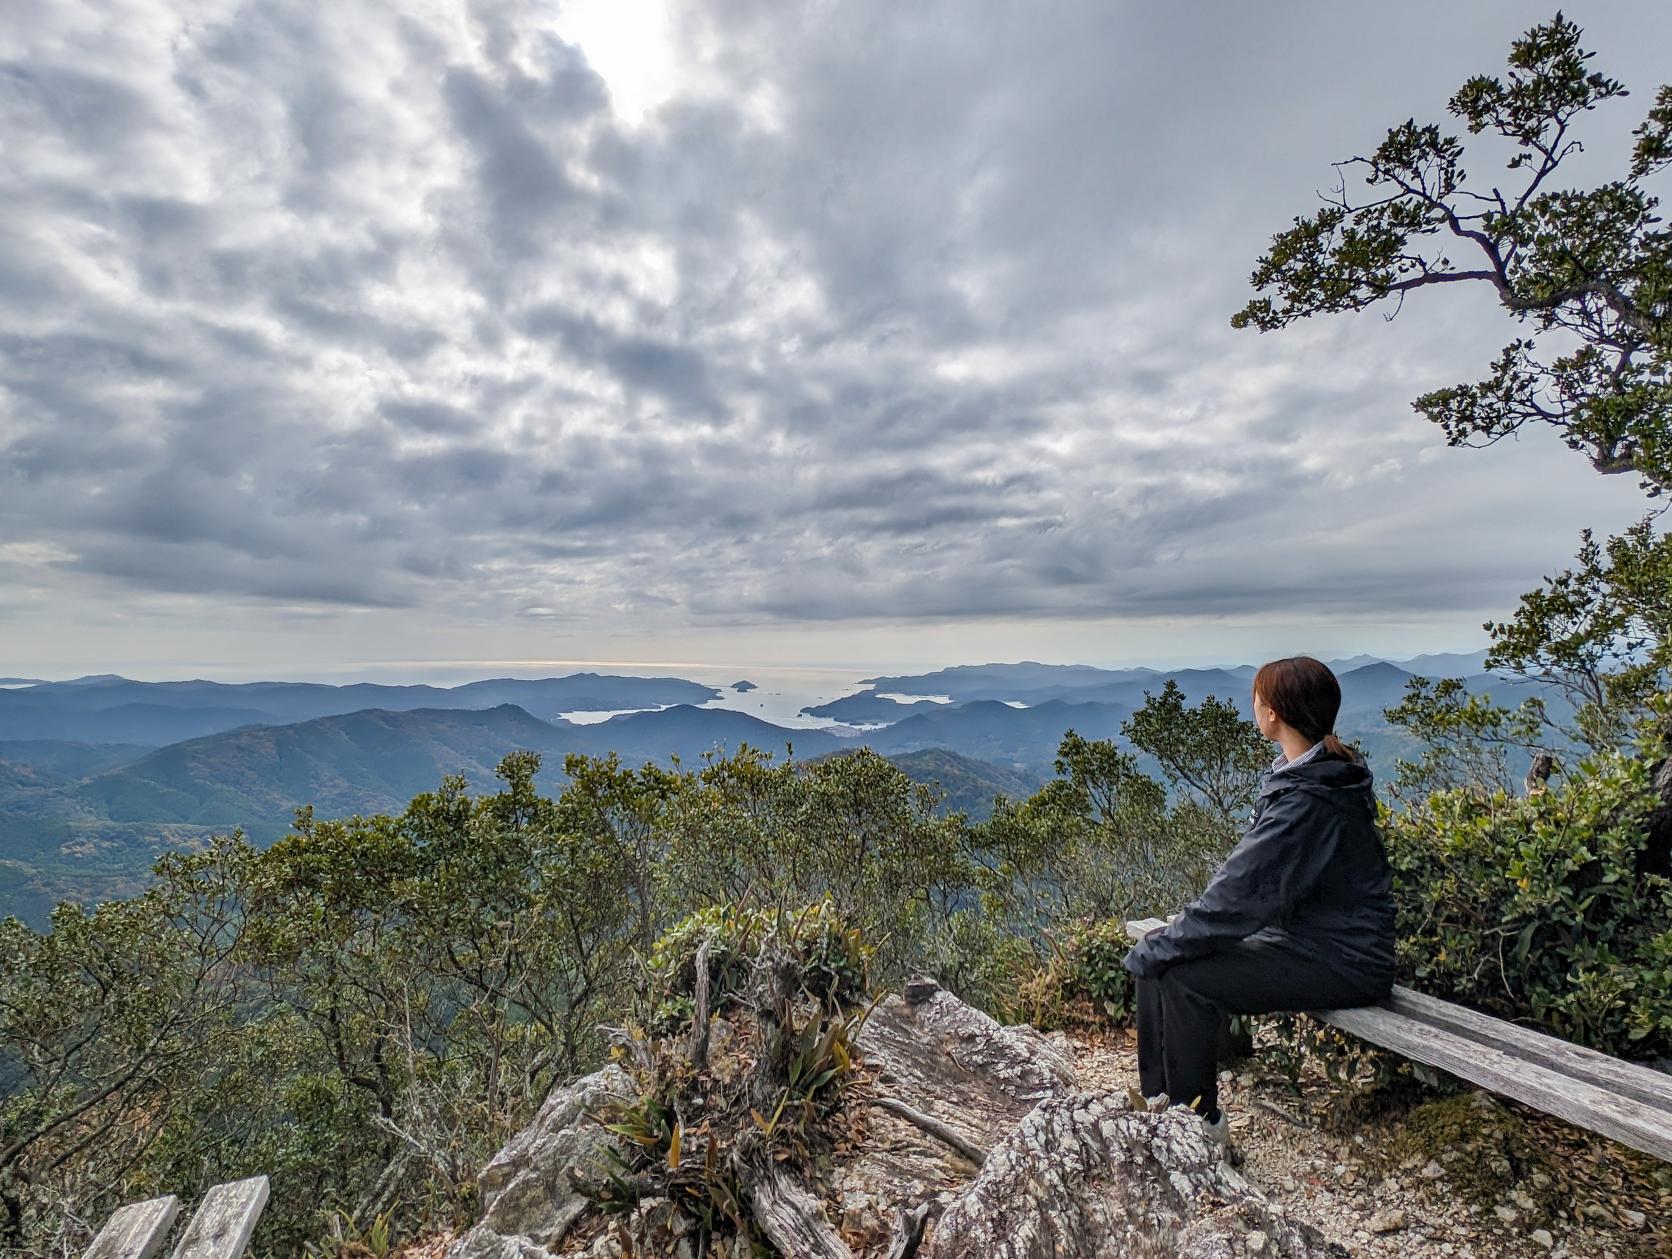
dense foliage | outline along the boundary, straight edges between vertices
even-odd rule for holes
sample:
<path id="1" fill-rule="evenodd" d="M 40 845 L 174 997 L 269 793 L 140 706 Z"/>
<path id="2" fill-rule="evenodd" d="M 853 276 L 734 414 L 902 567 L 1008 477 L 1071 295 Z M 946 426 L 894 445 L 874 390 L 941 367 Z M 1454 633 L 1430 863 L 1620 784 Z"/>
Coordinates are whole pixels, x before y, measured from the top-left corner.
<path id="1" fill-rule="evenodd" d="M 1653 775 L 1667 754 L 1662 721 L 1648 721 L 1631 748 L 1598 754 L 1553 789 L 1522 797 L 1459 788 L 1435 793 L 1421 804 L 1389 817 L 1386 831 L 1399 889 L 1399 944 L 1403 966 L 1419 990 L 1460 1001 L 1506 1018 L 1536 1022 L 1569 1038 L 1627 1057 L 1672 1057 L 1672 887 L 1666 842 L 1650 821 L 1666 804 Z"/>
<path id="2" fill-rule="evenodd" d="M 1559 15 L 1513 43 L 1506 75 L 1471 77 L 1450 100 L 1448 110 L 1472 135 L 1491 134 L 1508 150 L 1505 178 L 1471 179 L 1460 138 L 1412 119 L 1391 128 L 1373 151 L 1336 164 L 1341 183 L 1322 208 L 1275 236 L 1252 276 L 1262 293 L 1233 318 L 1234 326 L 1274 330 L 1316 314 L 1359 310 L 1427 288 L 1458 283 L 1488 286 L 1524 333 L 1510 342 L 1482 381 L 1433 390 L 1414 401 L 1417 410 L 1441 427 L 1451 445 L 1487 446 L 1531 426 L 1548 426 L 1603 473 L 1635 473 L 1652 495 L 1672 487 L 1672 236 L 1659 216 L 1651 181 L 1672 164 L 1672 84 L 1660 87 L 1622 174 L 1589 190 L 1558 185 L 1558 170 L 1583 147 L 1573 131 L 1584 115 L 1626 94 L 1624 84 L 1592 69 L 1577 26 Z"/>
<path id="3" fill-rule="evenodd" d="M 1235 821 L 1217 802 L 1146 778 L 1128 752 L 1068 733 L 1053 782 L 1024 802 L 997 801 L 991 820 L 974 825 L 885 759 L 865 750 L 804 765 L 780 762 L 751 749 L 677 771 L 574 756 L 556 798 L 537 791 L 538 756 L 506 756 L 497 792 L 473 796 L 459 778 L 415 798 L 401 814 L 324 820 L 303 809 L 289 835 L 265 851 L 236 836 L 160 861 L 151 891 L 86 913 L 64 905 L 47 933 L 0 923 L 0 1223 L 6 1245 L 68 1254 L 119 1200 L 265 1172 L 274 1179 L 262 1244 L 292 1254 L 310 1242 L 473 1217 L 476 1172 L 557 1081 L 601 1062 L 607 1048 L 597 1028 L 630 1017 L 653 1038 L 690 1017 L 697 948 L 706 941 L 713 1008 L 742 999 L 761 944 L 793 918 L 805 988 L 836 1018 L 870 985 L 892 986 L 921 969 L 991 1009 L 1014 1010 L 1029 981 L 1072 958 L 1069 986 L 1107 1017 L 1125 1009 L 1117 920 L 1168 909 L 1193 893 L 1234 837 Z M 1133 723 L 1154 746 L 1183 746 L 1177 730 L 1225 726 L 1226 714 L 1155 696 Z M 1218 784 L 1247 758 L 1247 737 L 1234 730 L 1195 753 L 1185 769 Z"/>

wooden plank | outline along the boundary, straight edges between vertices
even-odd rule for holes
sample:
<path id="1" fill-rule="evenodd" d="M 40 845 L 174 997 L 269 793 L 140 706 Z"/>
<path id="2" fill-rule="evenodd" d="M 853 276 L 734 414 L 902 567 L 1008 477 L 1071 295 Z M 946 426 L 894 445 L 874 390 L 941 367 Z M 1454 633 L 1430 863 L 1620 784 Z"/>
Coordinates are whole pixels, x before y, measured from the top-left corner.
<path id="1" fill-rule="evenodd" d="M 116 1210 L 94 1239 L 83 1259 L 149 1259 L 162 1245 L 179 1212 L 179 1201 L 173 1194 L 140 1202 L 128 1204 Z"/>
<path id="2" fill-rule="evenodd" d="M 831 1224 L 820 1201 L 799 1181 L 792 1178 L 779 1164 L 773 1163 L 758 1174 L 747 1189 L 754 1211 L 754 1221 L 779 1253 L 801 1259 L 854 1259 L 853 1252 Z"/>
<path id="3" fill-rule="evenodd" d="M 1355 1008 L 1319 1011 L 1315 1014 L 1332 1025 L 1417 1061 L 1434 1067 L 1665 1160 L 1672 1161 L 1672 1131 L 1663 1112 L 1583 1080 L 1575 1080 L 1545 1066 L 1460 1035 L 1444 1027 L 1427 1024 L 1379 1005 Z"/>
<path id="4" fill-rule="evenodd" d="M 173 1259 L 238 1259 L 248 1244 L 255 1224 L 269 1197 L 269 1179 L 263 1175 L 216 1186 L 205 1194 L 190 1224 L 173 1253 Z"/>
<path id="5" fill-rule="evenodd" d="M 1136 942 L 1151 932 L 1162 928 L 1168 925 L 1166 921 L 1158 918 L 1147 918 L 1124 922 L 1124 928 L 1128 936 Z"/>
<path id="6" fill-rule="evenodd" d="M 1543 1032 L 1512 1023 L 1402 987 L 1395 987 L 1387 1008 L 1434 1026 L 1440 1026 L 1479 1043 L 1494 1045 L 1556 1071 L 1612 1091 L 1666 1113 L 1668 1126 L 1672 1128 L 1672 1075 L 1629 1063 Z"/>

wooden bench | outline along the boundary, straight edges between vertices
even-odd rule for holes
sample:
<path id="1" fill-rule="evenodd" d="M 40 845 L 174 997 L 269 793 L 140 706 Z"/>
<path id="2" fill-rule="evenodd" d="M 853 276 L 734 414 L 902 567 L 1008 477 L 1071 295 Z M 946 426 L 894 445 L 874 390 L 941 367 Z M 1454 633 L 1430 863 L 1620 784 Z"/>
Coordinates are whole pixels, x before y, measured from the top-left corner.
<path id="1" fill-rule="evenodd" d="M 1371 1006 L 1308 1011 L 1312 1017 L 1412 1060 L 1435 1068 L 1672 1163 L 1672 1074 L 1624 1062 L 1588 1048 L 1395 985 L 1390 998 Z M 1166 925 L 1160 918 L 1126 922 L 1127 934 L 1135 940 Z"/>
<path id="2" fill-rule="evenodd" d="M 260 1176 L 219 1185 L 208 1190 L 172 1252 L 172 1259 L 238 1259 L 247 1247 L 256 1222 L 268 1200 L 269 1184 L 267 1176 Z M 167 1239 L 181 1207 L 173 1194 L 120 1207 L 110 1218 L 85 1253 L 84 1259 L 151 1259 Z"/>

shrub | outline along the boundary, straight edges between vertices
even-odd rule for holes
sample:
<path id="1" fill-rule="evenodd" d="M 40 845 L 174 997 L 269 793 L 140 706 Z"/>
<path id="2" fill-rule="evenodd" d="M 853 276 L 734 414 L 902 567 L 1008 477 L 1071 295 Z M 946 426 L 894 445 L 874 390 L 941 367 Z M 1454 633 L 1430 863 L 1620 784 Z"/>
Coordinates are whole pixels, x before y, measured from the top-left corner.
<path id="1" fill-rule="evenodd" d="M 921 968 L 966 1002 L 984 1009 L 1004 1011 L 1013 1005 L 1018 985 L 1036 968 L 1037 960 L 1031 943 L 1012 931 L 994 910 L 984 905 L 954 912 L 929 938 Z"/>
<path id="2" fill-rule="evenodd" d="M 653 1005 L 650 1022 L 620 1032 L 611 1054 L 633 1081 L 629 1097 L 608 1103 L 592 1116 L 618 1139 L 603 1167 L 573 1172 L 577 1187 L 610 1214 L 630 1215 L 643 1205 L 656 1204 L 627 1225 L 635 1253 L 676 1236 L 694 1236 L 699 1252 L 710 1252 L 716 1238 L 756 1239 L 748 1188 L 779 1165 L 802 1166 L 838 1137 L 850 1085 L 857 1075 L 855 1040 L 867 1012 L 869 946 L 825 903 L 786 913 L 733 909 L 700 911 L 659 939 L 648 965 Z"/>
<path id="3" fill-rule="evenodd" d="M 1124 969 L 1123 960 L 1131 945 L 1119 920 L 1084 920 L 1051 937 L 1051 957 L 1019 987 L 1018 998 L 1009 1013 L 1042 1028 L 1085 1028 L 1129 1024 L 1134 1013 L 1135 992 L 1132 976 Z"/>
<path id="4" fill-rule="evenodd" d="M 648 1029 L 666 1035 L 680 1025 L 689 1025 L 696 993 L 699 955 L 707 944 L 710 1012 L 724 1016 L 747 996 L 764 946 L 786 950 L 795 962 L 805 994 L 825 1008 L 838 1009 L 863 1001 L 867 993 L 868 971 L 875 950 L 825 902 L 790 911 L 730 906 L 704 908 L 682 919 L 656 941 L 645 966 L 653 1003 L 645 1018 Z"/>
<path id="5" fill-rule="evenodd" d="M 1672 1055 L 1672 886 L 1648 820 L 1661 801 L 1651 781 L 1659 746 L 1648 737 L 1632 752 L 1598 754 L 1556 789 L 1526 799 L 1458 790 L 1436 793 L 1422 805 L 1385 819 L 1389 856 L 1395 871 L 1401 964 L 1422 991 L 1468 1004 L 1508 1019 L 1540 1023 L 1563 1036 L 1616 1055 L 1648 1057 Z"/>

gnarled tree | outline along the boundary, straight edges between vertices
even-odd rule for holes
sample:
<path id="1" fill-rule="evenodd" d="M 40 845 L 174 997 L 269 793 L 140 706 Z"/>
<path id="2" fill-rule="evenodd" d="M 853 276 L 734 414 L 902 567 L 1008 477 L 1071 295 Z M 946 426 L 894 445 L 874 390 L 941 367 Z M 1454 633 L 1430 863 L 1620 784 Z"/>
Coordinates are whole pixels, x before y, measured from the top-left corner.
<path id="1" fill-rule="evenodd" d="M 1336 164 L 1340 182 L 1321 209 L 1275 237 L 1251 277 L 1262 293 L 1232 318 L 1233 326 L 1275 330 L 1315 314 L 1359 310 L 1390 301 L 1397 308 L 1413 290 L 1458 283 L 1490 284 L 1504 309 L 1527 331 L 1508 344 L 1483 380 L 1434 390 L 1414 400 L 1415 409 L 1442 427 L 1451 446 L 1486 446 L 1533 425 L 1548 425 L 1603 473 L 1636 473 L 1652 498 L 1672 487 L 1672 238 L 1664 226 L 1648 184 L 1672 164 L 1672 85 L 1661 86 L 1621 177 L 1587 190 L 1556 186 L 1557 174 L 1582 145 L 1572 132 L 1581 115 L 1628 93 L 1620 82 L 1591 69 L 1579 27 L 1559 14 L 1513 43 L 1506 76 L 1474 76 L 1453 95 L 1447 109 L 1475 135 L 1490 132 L 1510 143 L 1509 186 L 1475 179 L 1464 168 L 1464 144 L 1437 125 L 1409 120 L 1391 129 L 1375 151 Z"/>

